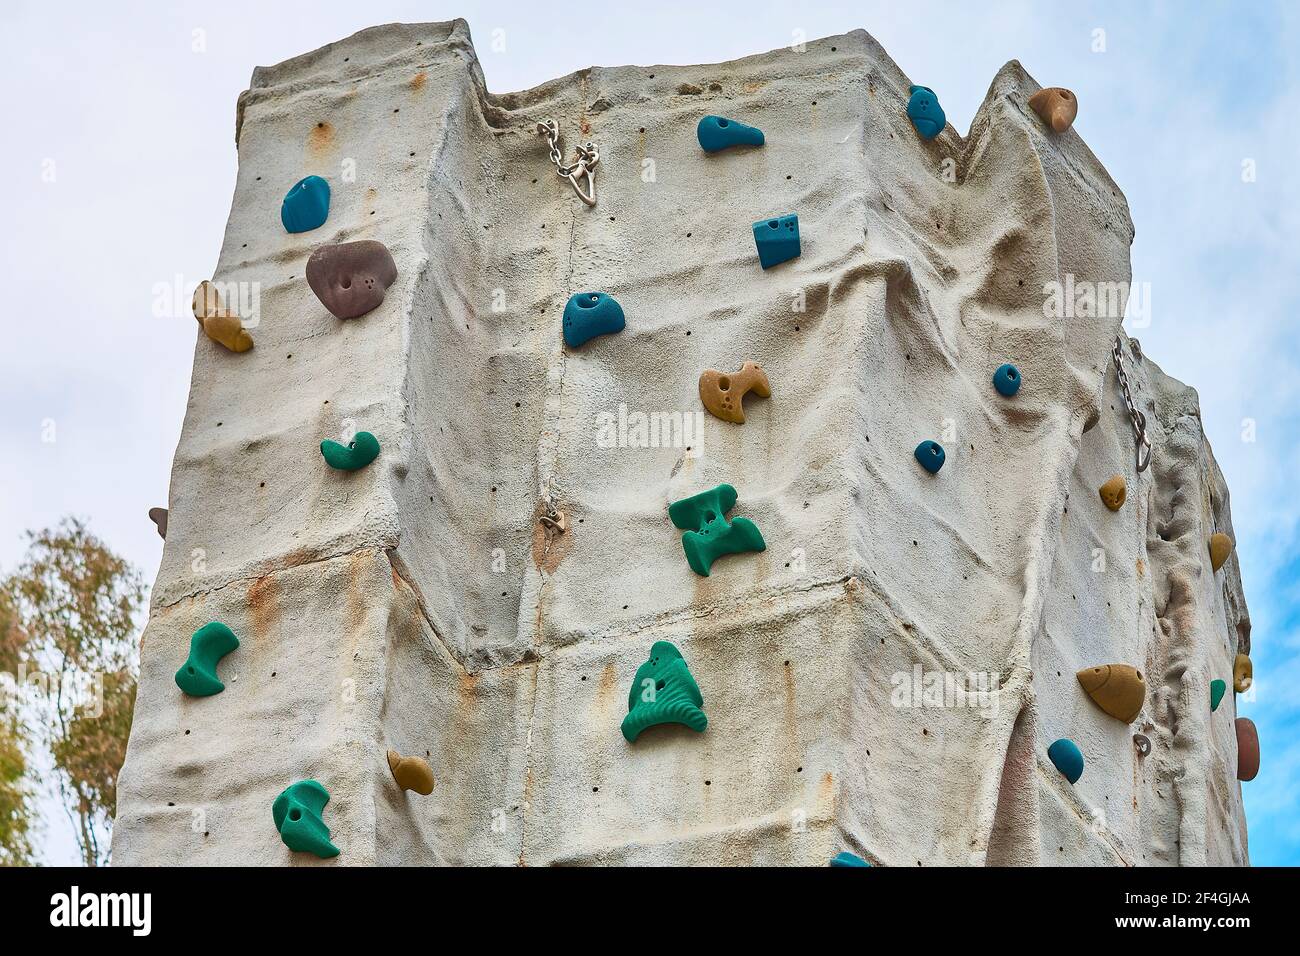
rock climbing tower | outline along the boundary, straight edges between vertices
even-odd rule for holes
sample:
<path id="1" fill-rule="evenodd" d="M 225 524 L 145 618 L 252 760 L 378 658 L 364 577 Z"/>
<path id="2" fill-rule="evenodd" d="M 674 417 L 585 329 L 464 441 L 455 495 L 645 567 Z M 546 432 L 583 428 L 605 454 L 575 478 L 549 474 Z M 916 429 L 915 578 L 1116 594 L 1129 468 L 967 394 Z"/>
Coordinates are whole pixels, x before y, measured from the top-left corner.
<path id="1" fill-rule="evenodd" d="M 192 390 L 159 529 L 166 542 L 142 649 L 142 675 L 114 830 L 114 861 L 127 864 L 870 864 L 1246 864 L 1241 786 L 1259 767 L 1261 744 L 1235 700 L 1249 681 L 1250 626 L 1233 549 L 1227 488 L 1203 433 L 1195 391 L 1165 376 L 1096 299 L 1129 280 L 1133 227 L 1124 197 L 1071 123 L 1096 108 L 1008 63 L 995 77 L 966 139 L 945 122 L 940 91 L 916 84 L 862 31 L 716 66 L 591 68 L 515 95 L 487 93 L 465 22 L 377 27 L 255 74 L 236 111 L 239 177 L 213 282 L 198 295 Z M 1094 289 L 1094 306 L 1049 315 L 1048 289 Z M 260 289 L 259 321 L 240 315 L 230 289 Z M 947 693 L 956 678 L 980 677 L 979 697 Z M 1153 446 L 1144 469 L 1134 421 Z"/>

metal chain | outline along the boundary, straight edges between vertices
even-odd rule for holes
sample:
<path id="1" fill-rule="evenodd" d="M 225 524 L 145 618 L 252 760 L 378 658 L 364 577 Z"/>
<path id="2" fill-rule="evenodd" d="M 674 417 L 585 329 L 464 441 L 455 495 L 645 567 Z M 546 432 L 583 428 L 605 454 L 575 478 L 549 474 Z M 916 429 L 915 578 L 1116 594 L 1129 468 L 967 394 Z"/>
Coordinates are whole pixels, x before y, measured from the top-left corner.
<path id="1" fill-rule="evenodd" d="M 1136 469 L 1139 474 L 1148 467 L 1151 458 L 1152 446 L 1146 431 L 1146 421 L 1144 413 L 1136 407 L 1121 357 L 1121 339 L 1118 334 L 1112 346 L 1112 356 L 1117 372 L 1117 376 L 1132 423 L 1135 435 Z"/>
<path id="2" fill-rule="evenodd" d="M 593 142 L 588 142 L 576 148 L 575 162 L 568 165 L 564 164 L 558 125 L 553 118 L 536 124 L 537 132 L 548 139 L 550 160 L 556 167 L 557 175 L 569 181 L 578 197 L 589 207 L 596 206 L 596 191 L 594 170 L 599 160 L 599 151 Z M 586 179 L 586 191 L 579 183 L 581 179 Z"/>

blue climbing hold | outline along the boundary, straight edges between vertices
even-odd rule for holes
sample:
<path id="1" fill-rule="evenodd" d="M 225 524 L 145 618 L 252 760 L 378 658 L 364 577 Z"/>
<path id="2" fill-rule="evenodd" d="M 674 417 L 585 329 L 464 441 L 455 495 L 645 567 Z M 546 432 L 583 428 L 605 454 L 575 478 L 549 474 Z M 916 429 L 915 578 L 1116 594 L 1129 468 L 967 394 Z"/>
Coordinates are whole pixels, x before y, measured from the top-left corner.
<path id="1" fill-rule="evenodd" d="M 781 263 L 800 256 L 801 252 L 798 217 L 794 214 L 759 221 L 753 224 L 753 232 L 762 268 L 767 269 Z"/>
<path id="2" fill-rule="evenodd" d="M 575 294 L 568 300 L 563 315 L 563 337 L 569 347 L 577 348 L 596 336 L 620 332 L 625 326 L 625 316 L 622 308 L 614 298 L 603 292 L 584 292 Z"/>
<path id="3" fill-rule="evenodd" d="M 842 851 L 829 861 L 829 867 L 871 867 L 870 863 L 864 859 L 848 851 Z"/>
<path id="4" fill-rule="evenodd" d="M 324 224 L 328 216 L 330 200 L 330 188 L 328 182 L 319 176 L 311 175 L 301 180 L 293 186 L 283 200 L 281 212 L 282 224 L 288 233 L 299 233 L 313 230 Z"/>
<path id="5" fill-rule="evenodd" d="M 929 88 L 915 85 L 910 87 L 910 96 L 906 113 L 923 139 L 933 139 L 942 132 L 946 125 L 946 116 L 934 92 Z"/>
<path id="6" fill-rule="evenodd" d="M 707 152 L 712 153 L 737 145 L 763 146 L 765 142 L 764 133 L 759 129 L 727 118 L 709 115 L 702 118 L 697 125 L 697 136 L 701 147 Z"/>
<path id="7" fill-rule="evenodd" d="M 1072 785 L 1081 777 L 1084 769 L 1084 758 L 1078 746 L 1071 740 L 1064 738 L 1055 741 L 1048 749 L 1048 757 L 1056 767 Z"/>
<path id="8" fill-rule="evenodd" d="M 1000 366 L 996 371 L 993 377 L 993 382 L 997 391 L 1004 397 L 1012 397 L 1017 393 L 1021 385 L 1021 376 L 1019 370 L 1013 365 L 1008 363 Z"/>
<path id="9" fill-rule="evenodd" d="M 916 447 L 914 454 L 919 463 L 931 474 L 937 473 L 942 467 L 947 456 L 941 445 L 931 440 L 925 440 Z"/>

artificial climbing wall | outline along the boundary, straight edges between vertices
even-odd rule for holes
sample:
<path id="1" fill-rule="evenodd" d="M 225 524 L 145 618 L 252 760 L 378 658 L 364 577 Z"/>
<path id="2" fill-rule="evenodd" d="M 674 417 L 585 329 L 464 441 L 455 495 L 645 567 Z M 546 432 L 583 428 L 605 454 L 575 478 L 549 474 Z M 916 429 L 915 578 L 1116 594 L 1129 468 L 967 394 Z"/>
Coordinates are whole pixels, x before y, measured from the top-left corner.
<path id="1" fill-rule="evenodd" d="M 142 650 L 142 677 L 113 836 L 116 862 L 160 864 L 821 864 L 845 848 L 881 865 L 1016 863 L 1246 863 L 1231 697 L 1210 713 L 1208 680 L 1225 675 L 1250 634 L 1234 557 L 1215 575 L 1205 549 L 1210 532 L 1231 531 L 1226 488 L 1201 431 L 1194 391 L 1166 377 L 1125 340 L 1125 363 L 1156 445 L 1151 469 L 1135 473 L 1134 438 L 1108 355 L 1120 316 L 1045 318 L 1045 282 L 1127 282 L 1133 227 L 1121 192 L 1075 131 L 1054 135 L 1025 105 L 1039 85 L 1014 61 L 998 72 L 966 140 L 950 127 L 926 142 L 905 115 L 911 81 L 862 31 L 717 66 L 591 68 L 519 94 L 487 94 L 465 22 L 378 27 L 255 74 L 237 109 L 238 181 L 215 278 L 261 288 L 255 349 L 238 355 L 198 335 L 190 400 L 172 473 L 167 539 Z M 772 398 L 747 400 L 743 426 L 705 415 L 702 433 L 679 447 L 609 447 L 597 437 L 602 414 L 699 412 L 698 376 L 747 361 L 767 370 Z M 304 281 L 306 259 L 319 244 L 360 239 L 384 241 L 399 271 L 380 308 L 354 320 L 334 319 Z M 658 726 L 630 745 L 619 732 L 634 674 L 657 639 L 679 646 L 703 694 L 708 729 Z M 707 578 L 689 570 L 667 504 L 728 481 L 768 550 L 722 558 Z M 331 794 L 322 816 L 341 855 L 325 862 L 282 844 L 270 811 L 277 794 L 297 780 L 318 779 Z M 182 695 L 173 679 L 197 627 L 222 620 L 242 641 L 219 665 L 226 689 L 210 698 Z M 1075 671 L 1108 661 L 1135 664 L 1147 679 L 1145 706 L 1131 725 L 1102 712 L 1080 688 Z M 588 209 L 555 174 L 534 124 L 554 116 L 566 141 L 599 144 L 598 204 Z M 607 291 L 624 306 L 627 329 L 569 350 L 560 335 L 564 302 L 581 290 Z M 921 696 L 899 703 L 900 675 L 993 674 L 996 706 L 929 706 Z M 278 216 L 287 189 L 311 173 L 331 184 L 329 220 L 316 231 L 287 234 Z M 759 268 L 750 223 L 797 212 L 803 255 L 770 271 Z M 765 146 L 705 155 L 694 134 L 703 114 L 735 117 L 765 130 Z M 326 468 L 317 444 L 360 428 L 379 438 L 379 459 L 356 473 Z M 386 750 L 425 757 L 438 781 L 429 797 L 396 787 Z M 1045 755 L 1061 736 L 1078 742 L 1087 769 L 1072 787 Z M 992 370 L 1012 361 L 1025 384 L 1010 402 L 991 388 Z M 1112 473 L 1127 476 L 1128 503 L 1111 513 L 1096 490 Z M 931 476 L 912 456 L 927 437 L 947 448 L 946 466 Z M 538 519 L 563 512 L 563 532 Z"/>

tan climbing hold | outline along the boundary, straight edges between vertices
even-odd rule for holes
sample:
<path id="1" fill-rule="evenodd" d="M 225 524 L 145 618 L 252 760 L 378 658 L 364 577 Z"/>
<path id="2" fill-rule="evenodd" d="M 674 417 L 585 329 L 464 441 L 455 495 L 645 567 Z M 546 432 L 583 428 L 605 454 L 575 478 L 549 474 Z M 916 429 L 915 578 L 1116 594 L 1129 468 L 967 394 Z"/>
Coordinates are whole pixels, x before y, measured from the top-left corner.
<path id="1" fill-rule="evenodd" d="M 1069 89 L 1054 87 L 1042 89 L 1029 98 L 1029 105 L 1037 115 L 1057 133 L 1063 133 L 1070 128 L 1077 115 L 1078 109 L 1077 98 Z"/>
<path id="2" fill-rule="evenodd" d="M 1080 670 L 1075 674 L 1082 687 L 1102 710 L 1125 723 L 1133 721 L 1141 711 L 1146 696 L 1146 686 L 1142 673 L 1132 666 L 1124 664 L 1106 664 Z"/>
<path id="3" fill-rule="evenodd" d="M 254 343 L 250 335 L 244 328 L 239 316 L 229 311 L 222 302 L 217 288 L 208 280 L 203 280 L 196 289 L 192 301 L 193 312 L 203 331 L 209 338 L 236 353 L 242 353 L 252 348 Z"/>
<path id="4" fill-rule="evenodd" d="M 1220 532 L 1212 535 L 1209 542 L 1209 552 L 1213 571 L 1217 572 L 1227 560 L 1234 547 L 1234 541 L 1227 535 Z"/>
<path id="5" fill-rule="evenodd" d="M 1116 474 L 1109 479 L 1100 487 L 1099 492 L 1101 499 L 1107 508 L 1113 512 L 1118 511 L 1126 501 L 1126 482 L 1123 476 Z"/>
<path id="6" fill-rule="evenodd" d="M 1245 693 L 1253 683 L 1253 665 L 1251 660 L 1246 654 L 1237 653 L 1234 663 L 1234 690 L 1238 693 Z"/>
<path id="7" fill-rule="evenodd" d="M 710 413 L 726 421 L 742 424 L 746 421 L 743 406 L 743 398 L 749 391 L 762 398 L 770 397 L 771 393 L 768 379 L 763 369 L 755 362 L 745 362 L 738 373 L 730 374 L 710 369 L 702 373 L 699 380 L 699 389 L 701 400 Z"/>
<path id="8" fill-rule="evenodd" d="M 387 759 L 395 781 L 404 790 L 410 790 L 422 795 L 429 795 L 435 787 L 435 780 L 431 767 L 422 757 L 404 757 L 391 749 L 387 754 Z"/>

